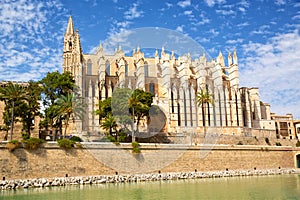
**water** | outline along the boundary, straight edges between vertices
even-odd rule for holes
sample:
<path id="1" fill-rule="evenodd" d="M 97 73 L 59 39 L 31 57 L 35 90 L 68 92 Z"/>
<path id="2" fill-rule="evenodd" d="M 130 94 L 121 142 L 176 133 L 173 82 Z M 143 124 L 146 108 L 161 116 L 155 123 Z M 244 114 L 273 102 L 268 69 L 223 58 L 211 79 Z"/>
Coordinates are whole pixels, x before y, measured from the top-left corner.
<path id="1" fill-rule="evenodd" d="M 31 189 L 23 189 L 12 191 L 0 191 L 0 199 L 11 200 L 48 200 L 52 199 L 59 200 L 84 200 L 88 199 L 123 200 L 165 200 L 167 199 L 177 200 L 215 199 L 229 200 L 239 199 L 252 200 L 259 199 L 300 199 L 300 175 L 289 175 L 242 177 L 219 178 L 209 179 L 185 180 L 153 182 L 131 183 L 74 186 Z"/>

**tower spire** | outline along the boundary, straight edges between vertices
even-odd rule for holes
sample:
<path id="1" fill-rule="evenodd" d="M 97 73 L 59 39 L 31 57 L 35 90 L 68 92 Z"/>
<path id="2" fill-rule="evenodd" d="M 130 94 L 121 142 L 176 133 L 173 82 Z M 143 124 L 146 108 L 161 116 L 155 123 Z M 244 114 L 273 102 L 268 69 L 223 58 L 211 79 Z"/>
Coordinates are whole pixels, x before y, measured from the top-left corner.
<path id="1" fill-rule="evenodd" d="M 70 15 L 67 27 L 66 33 L 64 34 L 69 35 L 73 35 L 75 33 L 74 30 L 74 23 L 73 25 L 72 15 Z"/>

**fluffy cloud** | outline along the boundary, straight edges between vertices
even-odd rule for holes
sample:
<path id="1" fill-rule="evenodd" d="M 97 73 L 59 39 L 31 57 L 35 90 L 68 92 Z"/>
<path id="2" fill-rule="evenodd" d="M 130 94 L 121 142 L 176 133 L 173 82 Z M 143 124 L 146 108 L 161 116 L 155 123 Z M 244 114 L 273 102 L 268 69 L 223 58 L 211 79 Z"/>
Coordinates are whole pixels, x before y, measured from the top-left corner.
<path id="1" fill-rule="evenodd" d="M 62 5 L 56 1 L 49 1 L 51 2 L 32 0 L 18 0 L 11 2 L 1 2 L 0 13 L 0 36 L 1 40 L 0 51 L 0 80 L 20 80 L 39 79 L 46 72 L 56 70 L 61 68 L 61 52 L 56 48 L 48 48 L 52 45 L 58 46 L 62 41 L 62 35 L 58 36 L 57 34 L 57 30 L 51 30 L 53 21 L 50 19 L 53 19 L 57 25 L 59 24 L 63 27 L 62 22 L 54 18 L 61 15 Z M 62 29 L 58 31 L 64 32 Z"/>
<path id="2" fill-rule="evenodd" d="M 142 17 L 143 13 L 143 11 L 138 11 L 137 9 L 138 5 L 139 4 L 135 3 L 129 8 L 130 9 L 123 14 L 125 14 L 124 18 L 130 20 L 137 18 Z"/>
<path id="3" fill-rule="evenodd" d="M 189 0 L 183 0 L 185 1 L 180 1 L 176 4 L 179 6 L 183 8 L 184 8 L 191 5 L 191 1 Z"/>
<path id="4" fill-rule="evenodd" d="M 269 39 L 267 43 L 254 43 L 250 42 L 247 44 L 243 45 L 243 49 L 247 57 L 240 62 L 241 73 L 240 77 L 241 85 L 244 86 L 254 87 L 258 86 L 260 89 L 260 93 L 263 101 L 271 103 L 271 110 L 279 114 L 292 113 L 298 118 L 300 118 L 300 92 L 299 81 L 300 73 L 299 69 L 300 53 L 300 38 L 298 30 L 283 34 L 279 34 Z"/>
<path id="5" fill-rule="evenodd" d="M 222 4 L 226 2 L 225 0 L 204 0 L 205 3 L 210 7 L 212 7 L 216 4 Z"/>

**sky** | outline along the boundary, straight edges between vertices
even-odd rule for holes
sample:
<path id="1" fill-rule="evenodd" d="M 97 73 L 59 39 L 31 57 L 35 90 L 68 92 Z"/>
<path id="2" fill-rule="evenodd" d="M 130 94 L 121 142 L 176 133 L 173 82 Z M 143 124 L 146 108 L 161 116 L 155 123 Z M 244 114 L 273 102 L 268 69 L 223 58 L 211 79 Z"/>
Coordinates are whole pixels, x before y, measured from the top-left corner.
<path id="1" fill-rule="evenodd" d="M 70 14 L 72 14 L 74 24 L 80 35 L 82 48 L 84 53 L 94 53 L 101 42 L 105 42 L 110 38 L 114 38 L 115 45 L 119 44 L 122 39 L 121 35 L 131 30 L 149 27 L 160 28 L 164 30 L 170 30 L 190 38 L 202 47 L 211 58 L 216 58 L 221 51 L 226 59 L 229 52 L 237 51 L 239 66 L 240 87 L 258 87 L 261 101 L 271 104 L 271 111 L 280 114 L 292 113 L 296 119 L 300 119 L 300 38 L 299 34 L 300 24 L 300 0 L 174 0 L 153 0 L 149 1 L 135 0 L 30 0 L 0 0 L 0 80 L 17 81 L 40 80 L 47 72 L 62 71 L 63 38 Z M 162 44 L 155 48 L 161 48 Z"/>

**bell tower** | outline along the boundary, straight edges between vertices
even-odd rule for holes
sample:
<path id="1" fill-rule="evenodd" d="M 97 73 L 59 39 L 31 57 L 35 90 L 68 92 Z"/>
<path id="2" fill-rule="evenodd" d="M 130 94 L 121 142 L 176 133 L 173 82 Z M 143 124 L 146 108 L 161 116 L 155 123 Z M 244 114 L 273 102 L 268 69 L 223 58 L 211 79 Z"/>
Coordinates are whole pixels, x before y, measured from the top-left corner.
<path id="1" fill-rule="evenodd" d="M 63 72 L 70 71 L 74 77 L 76 77 L 82 62 L 82 51 L 80 41 L 80 37 L 78 31 L 79 30 L 74 31 L 74 26 L 72 16 L 70 16 L 69 19 L 66 31 L 64 37 L 64 43 L 63 62 Z"/>

